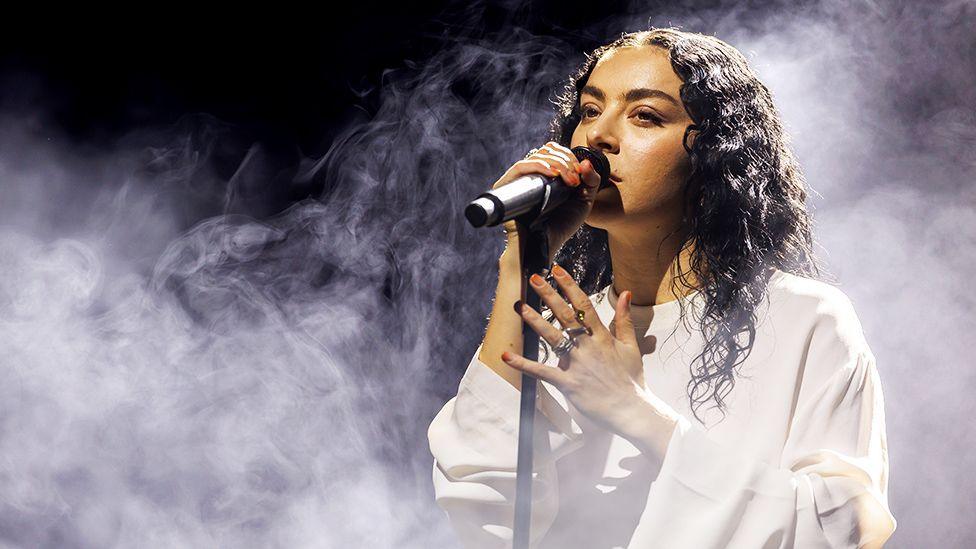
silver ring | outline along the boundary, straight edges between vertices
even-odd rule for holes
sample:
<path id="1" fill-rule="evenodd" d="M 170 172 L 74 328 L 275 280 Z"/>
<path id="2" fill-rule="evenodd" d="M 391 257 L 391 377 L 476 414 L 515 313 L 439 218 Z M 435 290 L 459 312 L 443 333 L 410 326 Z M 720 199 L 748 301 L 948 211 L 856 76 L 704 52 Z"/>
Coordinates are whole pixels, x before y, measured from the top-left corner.
<path id="1" fill-rule="evenodd" d="M 554 347 L 554 351 L 557 357 L 561 358 L 570 352 L 572 348 L 576 346 L 575 339 L 570 337 L 564 336 L 560 342 Z M 564 329 L 564 335 L 566 332 Z"/>
<path id="2" fill-rule="evenodd" d="M 571 338 L 575 341 L 576 337 L 582 335 L 592 335 L 592 329 L 587 326 L 580 326 L 563 330 L 563 333 L 567 336 Z"/>

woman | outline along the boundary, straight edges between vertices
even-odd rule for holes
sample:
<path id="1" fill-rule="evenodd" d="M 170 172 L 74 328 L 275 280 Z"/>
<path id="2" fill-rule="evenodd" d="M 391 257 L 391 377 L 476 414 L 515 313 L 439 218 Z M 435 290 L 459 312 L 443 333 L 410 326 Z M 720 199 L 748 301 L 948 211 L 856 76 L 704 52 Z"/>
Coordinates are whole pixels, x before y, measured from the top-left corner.
<path id="1" fill-rule="evenodd" d="M 503 185 L 526 173 L 558 174 L 581 191 L 549 225 L 550 249 L 559 250 L 552 273 L 560 293 L 536 274 L 531 282 L 559 326 L 519 303 L 519 236 L 513 225 L 500 263 L 498 290 L 485 338 L 468 366 L 458 391 L 429 425 L 435 493 L 466 547 L 509 547 L 512 538 L 520 378 L 524 371 L 540 380 L 531 537 L 532 547 L 586 548 L 881 547 L 897 526 L 887 504 L 887 455 L 881 386 L 874 360 L 849 299 L 838 288 L 817 279 L 804 181 L 788 147 L 769 93 L 736 49 L 714 38 L 665 28 L 629 34 L 595 51 L 569 81 L 552 128 L 553 141 L 510 168 L 494 186 Z M 602 150 L 608 157 L 615 186 L 598 191 L 599 178 L 587 160 L 579 164 L 569 149 L 581 144 Z M 522 321 L 539 333 L 545 356 L 543 365 L 520 357 Z"/>

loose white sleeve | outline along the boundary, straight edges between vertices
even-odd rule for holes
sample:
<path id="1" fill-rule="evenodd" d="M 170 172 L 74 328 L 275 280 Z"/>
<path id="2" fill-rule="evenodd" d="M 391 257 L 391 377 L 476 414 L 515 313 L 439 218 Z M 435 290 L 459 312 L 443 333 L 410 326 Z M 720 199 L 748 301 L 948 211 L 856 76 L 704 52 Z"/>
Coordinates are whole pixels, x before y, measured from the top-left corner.
<path id="1" fill-rule="evenodd" d="M 479 345 L 460 383 L 457 395 L 445 404 L 429 426 L 428 437 L 431 452 L 434 457 L 433 482 L 436 501 L 446 512 L 464 547 L 481 549 L 511 547 L 515 499 L 519 411 L 521 393 L 477 358 L 481 350 Z M 549 530 L 558 510 L 558 487 L 555 461 L 582 445 L 582 431 L 569 416 L 564 399 L 556 401 L 545 382 L 538 382 L 534 446 L 530 545 L 535 546 Z"/>
<path id="2" fill-rule="evenodd" d="M 882 390 L 874 358 L 869 348 L 843 333 L 844 322 L 861 330 L 854 317 L 846 320 L 827 315 L 815 329 L 804 372 L 834 372 L 829 375 L 813 376 L 819 382 L 802 390 L 779 464 L 770 464 L 745 456 L 736 449 L 713 441 L 704 429 L 682 417 L 673 435 L 653 491 L 668 507 L 668 512 L 641 518 L 646 532 L 653 532 L 656 538 L 651 546 L 669 547 L 786 548 L 838 548 L 881 547 L 897 526 L 887 503 L 888 463 Z"/>

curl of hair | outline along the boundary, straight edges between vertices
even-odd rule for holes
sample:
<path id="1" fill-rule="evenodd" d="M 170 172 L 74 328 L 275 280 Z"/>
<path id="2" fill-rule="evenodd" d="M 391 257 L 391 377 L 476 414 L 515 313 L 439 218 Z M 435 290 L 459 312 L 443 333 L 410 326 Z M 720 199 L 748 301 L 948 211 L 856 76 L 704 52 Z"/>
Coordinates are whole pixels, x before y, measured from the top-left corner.
<path id="1" fill-rule="evenodd" d="M 688 394 L 694 417 L 704 424 L 697 410 L 710 399 L 725 417 L 725 399 L 734 387 L 736 368 L 749 356 L 756 334 L 756 308 L 766 296 L 766 287 L 773 267 L 798 275 L 822 279 L 824 268 L 813 254 L 812 219 L 806 209 L 806 183 L 786 138 L 769 90 L 761 83 L 738 50 L 715 37 L 668 28 L 654 28 L 644 31 L 622 34 L 620 38 L 591 52 L 554 98 L 557 112 L 550 126 L 549 139 L 568 147 L 580 119 L 579 94 L 598 61 L 609 52 L 626 47 L 655 46 L 667 52 L 673 70 L 681 80 L 680 97 L 693 124 L 685 130 L 684 141 L 692 169 L 684 188 L 684 230 L 679 250 L 689 249 L 690 272 L 685 272 L 679 264 L 670 285 L 676 291 L 679 280 L 684 288 L 697 290 L 704 306 L 696 317 L 705 342 L 702 352 L 689 364 Z M 584 224 L 557 252 L 554 260 L 567 269 L 587 294 L 594 294 L 614 282 L 606 231 Z M 684 300 L 679 299 L 682 321 L 688 321 Z M 688 138 L 693 130 L 697 135 L 689 147 Z M 554 322 L 551 312 L 546 312 L 547 321 Z"/>

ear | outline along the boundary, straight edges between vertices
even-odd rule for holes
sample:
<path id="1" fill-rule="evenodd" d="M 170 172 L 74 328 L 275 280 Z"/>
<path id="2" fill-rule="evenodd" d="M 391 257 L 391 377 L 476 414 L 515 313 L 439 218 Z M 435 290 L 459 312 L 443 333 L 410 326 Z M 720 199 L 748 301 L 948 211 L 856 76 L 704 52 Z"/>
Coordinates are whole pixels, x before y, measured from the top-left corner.
<path id="1" fill-rule="evenodd" d="M 694 143 L 695 139 L 700 132 L 700 130 L 698 126 L 694 124 L 689 124 L 691 125 L 687 126 L 683 137 L 683 145 L 687 153 L 691 153 L 691 148 Z"/>

